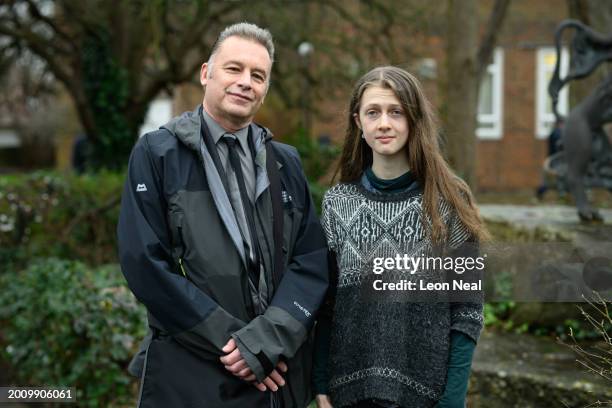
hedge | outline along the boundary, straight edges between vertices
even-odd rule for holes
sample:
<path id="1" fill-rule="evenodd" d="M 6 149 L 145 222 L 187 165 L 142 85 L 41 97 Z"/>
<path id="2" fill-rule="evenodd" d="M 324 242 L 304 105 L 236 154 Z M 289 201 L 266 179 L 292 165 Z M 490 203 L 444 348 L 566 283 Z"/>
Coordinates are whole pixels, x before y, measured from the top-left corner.
<path id="1" fill-rule="evenodd" d="M 117 265 L 107 265 L 95 268 L 91 268 L 80 262 L 52 258 L 32 262 L 28 268 L 20 272 L 10 272 L 0 275 L 0 322 L 2 326 L 2 357 L 12 365 L 12 380 L 21 385 L 68 386 L 76 388 L 79 406 L 97 407 L 116 406 L 133 402 L 137 381 L 128 376 L 126 368 L 146 330 L 146 316 L 144 308 L 139 304 L 126 286 L 124 279 Z"/>
<path id="2" fill-rule="evenodd" d="M 125 174 L 107 172 L 91 175 L 66 175 L 50 172 L 37 172 L 23 175 L 3 176 L 0 180 L 0 258 L 1 272 L 21 269 L 27 266 L 29 259 L 41 257 L 53 257 L 80 260 L 90 265 L 99 265 L 116 261 L 116 235 L 115 231 L 119 208 L 119 201 Z"/>

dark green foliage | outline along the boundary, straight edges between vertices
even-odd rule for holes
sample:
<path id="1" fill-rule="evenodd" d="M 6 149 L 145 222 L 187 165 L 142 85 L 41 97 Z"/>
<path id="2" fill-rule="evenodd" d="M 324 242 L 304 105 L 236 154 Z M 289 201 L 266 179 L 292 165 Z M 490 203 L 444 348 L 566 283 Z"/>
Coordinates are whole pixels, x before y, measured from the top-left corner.
<path id="1" fill-rule="evenodd" d="M 129 80 L 127 72 L 117 62 L 113 56 L 110 44 L 110 36 L 101 28 L 94 34 L 90 34 L 85 38 L 82 57 L 83 65 L 84 88 L 92 112 L 96 130 L 96 139 L 88 146 L 87 159 L 87 166 L 94 169 L 106 168 L 113 169 L 122 168 L 127 162 L 136 134 L 137 128 L 128 121 L 127 114 L 129 91 Z"/>
<path id="2" fill-rule="evenodd" d="M 286 143 L 293 145 L 299 152 L 304 170 L 309 182 L 310 189 L 319 214 L 323 196 L 328 187 L 318 181 L 327 174 L 333 162 L 338 156 L 340 152 L 338 147 L 332 144 L 324 144 L 308 136 L 303 129 L 299 129 L 297 132 L 285 138 Z"/>
<path id="3" fill-rule="evenodd" d="M 324 194 L 327 190 L 329 186 L 327 186 L 315 181 L 309 181 L 309 186 L 310 190 L 314 203 L 316 207 L 317 214 L 321 215 L 321 206 Z"/>
<path id="4" fill-rule="evenodd" d="M 145 313 L 126 286 L 118 266 L 112 265 L 90 268 L 79 262 L 51 258 L 34 262 L 24 271 L 4 273 L 0 277 L 0 321 L 3 325 L 3 356 L 13 367 L 15 383 L 19 384 L 76 387 L 79 406 L 98 407 L 115 406 L 132 402 L 135 384 L 124 370 L 144 333 L 145 326 Z"/>
<path id="5" fill-rule="evenodd" d="M 339 149 L 332 144 L 323 143 L 308 136 L 303 129 L 300 129 L 293 134 L 286 137 L 285 141 L 295 147 L 299 152 L 304 170 L 309 180 L 318 180 L 325 175 L 328 171 L 332 162 L 336 159 L 339 153 Z"/>
<path id="6" fill-rule="evenodd" d="M 505 330 L 509 330 L 513 328 L 514 324 L 509 318 L 516 305 L 514 301 L 505 301 L 503 302 L 489 302 L 484 305 L 484 322 L 487 327 L 500 327 Z"/>
<path id="7" fill-rule="evenodd" d="M 38 172 L 25 175 L 7 176 L 0 179 L 0 263 L 2 267 L 0 273 L 10 269 L 14 270 L 23 269 L 31 258 L 46 257 L 56 257 L 81 260 L 91 265 L 97 265 L 116 261 L 116 247 L 115 228 L 118 216 L 119 202 L 124 176 L 120 173 L 103 172 L 96 175 L 62 175 L 58 173 Z"/>

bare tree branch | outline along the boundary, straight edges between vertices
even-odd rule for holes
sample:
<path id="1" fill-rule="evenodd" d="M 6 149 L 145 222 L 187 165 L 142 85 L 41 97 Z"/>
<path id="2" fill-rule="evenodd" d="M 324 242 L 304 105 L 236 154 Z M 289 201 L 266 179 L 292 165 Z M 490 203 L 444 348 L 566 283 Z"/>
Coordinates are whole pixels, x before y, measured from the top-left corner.
<path id="1" fill-rule="evenodd" d="M 490 62 L 497 37 L 499 33 L 501 24 L 505 17 L 510 1 L 511 0 L 496 0 L 489 16 L 486 29 L 485 34 L 481 41 L 477 55 L 477 76 L 479 83 L 482 78 Z"/>
<path id="2" fill-rule="evenodd" d="M 70 71 L 67 68 L 53 51 L 57 51 L 57 49 L 49 44 L 49 42 L 33 32 L 24 30 L 16 30 L 0 25 L 0 34 L 22 39 L 26 44 L 28 48 L 41 57 L 49 66 L 54 75 L 61 81 L 68 85 L 70 81 L 71 75 Z"/>
<path id="3" fill-rule="evenodd" d="M 340 3 L 331 1 L 333 2 L 322 2 L 323 5 L 328 7 L 335 11 L 340 17 L 351 24 L 354 28 L 360 32 L 368 33 L 371 37 L 374 33 L 370 28 L 370 27 L 365 25 L 361 22 L 354 16 L 344 7 Z"/>
<path id="4" fill-rule="evenodd" d="M 69 35 L 58 26 L 55 21 L 48 17 L 42 14 L 42 13 L 33 0 L 26 0 L 28 7 L 30 13 L 34 19 L 42 22 L 52 29 L 53 32 L 69 45 L 70 50 L 66 50 L 66 52 L 72 51 L 76 50 L 76 47 Z"/>
<path id="5" fill-rule="evenodd" d="M 168 36 L 162 43 L 162 47 L 166 60 L 167 66 L 163 69 L 150 74 L 150 77 L 143 86 L 142 96 L 141 100 L 149 101 L 153 98 L 170 83 L 179 83 L 187 81 L 198 69 L 207 57 L 209 46 L 204 42 L 205 33 L 212 27 L 221 26 L 222 17 L 237 9 L 239 4 L 234 1 L 223 6 L 213 13 L 206 15 L 207 9 L 199 6 L 197 14 L 193 20 L 194 24 L 181 30 L 182 36 L 179 43 L 173 43 Z M 185 61 L 185 54 L 190 50 L 200 53 L 201 57 L 193 58 L 193 61 Z"/>

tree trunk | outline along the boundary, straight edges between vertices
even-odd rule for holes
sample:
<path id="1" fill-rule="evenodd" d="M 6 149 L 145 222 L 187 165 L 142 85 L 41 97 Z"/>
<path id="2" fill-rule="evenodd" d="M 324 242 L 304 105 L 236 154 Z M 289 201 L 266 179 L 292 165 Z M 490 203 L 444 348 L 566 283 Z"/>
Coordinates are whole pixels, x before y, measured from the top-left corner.
<path id="1" fill-rule="evenodd" d="M 479 85 L 490 61 L 495 45 L 497 36 L 503 23 L 510 0 L 496 0 L 492 8 L 480 44 L 478 40 L 479 35 L 478 4 L 477 0 L 448 0 L 447 19 L 448 26 L 447 39 L 447 73 L 445 87 L 446 104 L 443 115 L 446 132 L 445 150 L 450 164 L 458 175 L 465 180 L 472 189 L 477 189 L 476 170 L 477 166 L 476 147 L 476 135 L 478 100 Z"/>
<path id="2" fill-rule="evenodd" d="M 476 0 L 449 0 L 448 6 L 447 72 L 445 117 L 446 131 L 446 141 L 445 146 L 447 157 L 451 166 L 470 186 L 475 187 L 475 171 L 476 167 L 475 140 L 476 118 L 478 98 L 477 56 L 478 46 L 478 20 L 473 17 L 477 15 L 477 7 Z"/>

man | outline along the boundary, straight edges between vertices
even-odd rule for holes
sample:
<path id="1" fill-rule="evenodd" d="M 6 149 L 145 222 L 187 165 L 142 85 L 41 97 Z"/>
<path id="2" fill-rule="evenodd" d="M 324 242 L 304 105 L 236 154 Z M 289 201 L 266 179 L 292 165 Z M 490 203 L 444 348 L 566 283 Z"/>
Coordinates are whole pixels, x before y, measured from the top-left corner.
<path id="1" fill-rule="evenodd" d="M 205 91 L 202 106 L 171 121 L 157 131 L 144 135 L 133 148 L 123 196 L 118 231 L 121 266 L 130 288 L 147 309 L 152 334 L 141 373 L 140 407 L 304 407 L 310 400 L 311 325 L 328 286 L 325 239 L 314 208 L 296 150 L 292 147 L 272 141 L 270 131 L 251 122 L 262 104 L 269 86 L 274 50 L 270 33 L 252 24 L 240 23 L 226 28 L 219 36 L 208 61 L 202 65 L 200 79 Z"/>

